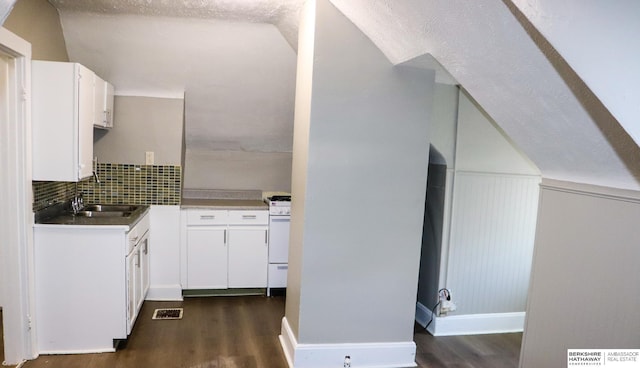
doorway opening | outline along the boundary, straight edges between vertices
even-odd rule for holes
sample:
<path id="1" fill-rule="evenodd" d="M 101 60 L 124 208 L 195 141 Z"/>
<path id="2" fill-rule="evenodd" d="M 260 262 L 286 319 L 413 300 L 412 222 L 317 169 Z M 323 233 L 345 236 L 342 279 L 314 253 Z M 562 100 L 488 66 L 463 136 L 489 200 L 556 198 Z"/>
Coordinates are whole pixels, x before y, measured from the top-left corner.
<path id="1" fill-rule="evenodd" d="M 447 164 L 445 157 L 431 144 L 429 154 L 429 161 L 425 205 L 419 277 L 417 302 L 433 311 L 438 303 L 438 295 L 442 254 L 442 238 L 444 225 Z M 420 325 L 426 326 L 428 321 L 419 320 Z M 423 315 L 423 320 L 428 316 Z"/>

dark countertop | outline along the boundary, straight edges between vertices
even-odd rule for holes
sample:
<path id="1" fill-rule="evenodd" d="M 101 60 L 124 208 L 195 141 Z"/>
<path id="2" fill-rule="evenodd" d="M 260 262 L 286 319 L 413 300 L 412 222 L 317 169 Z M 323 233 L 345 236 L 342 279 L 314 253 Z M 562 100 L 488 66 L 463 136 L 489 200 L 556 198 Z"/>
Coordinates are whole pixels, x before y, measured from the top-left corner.
<path id="1" fill-rule="evenodd" d="M 138 208 L 128 216 L 124 217 L 91 217 L 75 216 L 67 212 L 54 216 L 36 221 L 35 226 L 54 225 L 56 226 L 61 225 L 67 226 L 71 225 L 88 226 L 121 226 L 130 228 L 132 227 L 149 212 L 149 206 L 143 205 L 136 205 Z"/>
<path id="2" fill-rule="evenodd" d="M 191 198 L 182 198 L 181 208 L 186 209 L 196 209 L 241 210 L 268 210 L 268 206 L 264 201 L 260 200 L 236 199 L 225 199 Z"/>

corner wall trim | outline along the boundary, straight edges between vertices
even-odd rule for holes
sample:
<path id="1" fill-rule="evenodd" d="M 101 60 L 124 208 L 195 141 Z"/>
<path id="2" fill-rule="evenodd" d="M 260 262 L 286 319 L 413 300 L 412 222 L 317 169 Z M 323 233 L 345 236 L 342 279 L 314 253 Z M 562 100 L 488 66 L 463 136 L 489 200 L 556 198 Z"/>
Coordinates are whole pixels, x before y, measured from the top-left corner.
<path id="1" fill-rule="evenodd" d="M 416 308 L 416 316 L 415 318 L 416 322 L 424 328 L 426 327 L 427 330 L 430 334 L 435 335 L 435 324 L 436 326 L 435 320 L 431 322 L 428 327 L 427 325 L 432 318 L 433 312 L 421 303 L 417 301 Z"/>
<path id="2" fill-rule="evenodd" d="M 282 321 L 281 335 L 279 337 L 289 368 L 322 368 L 343 366 L 345 357 L 350 355 L 351 365 L 366 368 L 393 368 L 416 367 L 415 359 L 416 347 L 415 342 L 363 343 L 321 344 L 299 344 L 290 327 L 285 316 Z"/>

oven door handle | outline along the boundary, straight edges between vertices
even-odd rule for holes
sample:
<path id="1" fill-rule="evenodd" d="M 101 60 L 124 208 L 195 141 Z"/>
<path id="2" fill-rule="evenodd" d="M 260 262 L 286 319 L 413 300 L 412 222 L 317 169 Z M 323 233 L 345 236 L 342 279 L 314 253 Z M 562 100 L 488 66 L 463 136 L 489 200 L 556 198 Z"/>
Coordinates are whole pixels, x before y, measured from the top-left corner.
<path id="1" fill-rule="evenodd" d="M 290 222 L 290 216 L 271 216 L 271 221 L 274 222 Z"/>

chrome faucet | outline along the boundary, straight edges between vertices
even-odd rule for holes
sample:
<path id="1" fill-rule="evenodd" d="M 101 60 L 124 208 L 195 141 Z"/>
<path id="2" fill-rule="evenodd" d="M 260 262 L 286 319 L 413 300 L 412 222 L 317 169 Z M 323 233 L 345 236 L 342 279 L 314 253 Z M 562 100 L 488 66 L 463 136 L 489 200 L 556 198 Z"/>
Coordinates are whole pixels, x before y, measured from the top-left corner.
<path id="1" fill-rule="evenodd" d="M 93 176 L 95 183 L 100 184 L 101 182 L 97 174 L 97 167 L 98 161 L 97 157 L 94 157 L 93 162 Z"/>
<path id="2" fill-rule="evenodd" d="M 84 208 L 83 197 L 81 192 L 80 194 L 78 194 L 72 199 L 71 204 L 72 209 L 74 216 Z"/>

